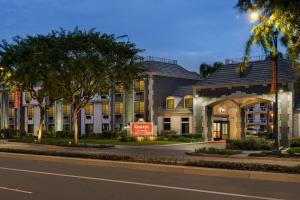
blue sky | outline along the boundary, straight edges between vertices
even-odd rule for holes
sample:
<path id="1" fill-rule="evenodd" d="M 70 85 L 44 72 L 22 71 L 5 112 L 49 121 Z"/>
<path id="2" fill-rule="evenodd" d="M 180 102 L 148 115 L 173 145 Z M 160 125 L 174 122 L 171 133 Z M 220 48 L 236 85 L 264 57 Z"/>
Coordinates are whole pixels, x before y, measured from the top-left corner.
<path id="1" fill-rule="evenodd" d="M 47 33 L 53 29 L 57 29 L 61 27 L 65 29 L 72 29 L 76 26 L 87 29 L 94 28 L 98 31 L 108 33 L 113 33 L 117 35 L 128 35 L 131 41 L 135 42 L 139 48 L 145 49 L 144 55 L 148 55 L 179 60 L 178 63 L 191 70 L 198 71 L 198 66 L 203 62 L 211 63 L 215 61 L 222 61 L 226 58 L 237 58 L 243 56 L 244 45 L 248 37 L 251 26 L 245 15 L 241 15 L 234 7 L 237 0 L 220 0 L 216 1 L 208 0 L 0 0 L 0 39 L 10 40 L 15 35 L 25 36 L 27 34 Z M 252 55 L 259 55 L 263 53 L 256 49 Z"/>

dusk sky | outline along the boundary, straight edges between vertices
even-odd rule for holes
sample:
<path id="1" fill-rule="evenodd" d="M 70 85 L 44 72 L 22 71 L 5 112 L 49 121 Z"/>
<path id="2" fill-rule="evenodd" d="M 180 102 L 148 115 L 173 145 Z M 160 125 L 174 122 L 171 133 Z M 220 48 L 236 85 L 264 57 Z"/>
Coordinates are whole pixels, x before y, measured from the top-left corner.
<path id="1" fill-rule="evenodd" d="M 85 0 L 0 0 L 0 6 L 1 10 L 0 15 L 0 39 L 11 40 L 12 37 L 17 35 L 24 36 L 28 34 L 48 33 L 53 29 L 57 29 L 61 27 L 68 30 L 72 29 L 76 26 L 87 29 L 94 28 L 98 31 L 108 33 L 113 33 L 117 35 L 128 35 L 131 41 L 136 43 L 138 48 L 145 49 L 144 56 L 154 56 L 175 59 L 183 66 L 194 71 L 198 71 L 198 66 L 203 62 L 211 63 L 215 61 L 224 61 L 225 58 L 235 58 L 242 57 L 245 43 L 249 35 L 249 31 L 251 26 L 246 15 L 241 15 L 234 7 L 238 0 L 221 0 L 217 1 L 205 0 Z M 251 54 L 255 55 L 259 55 L 263 53 L 259 50 Z"/>

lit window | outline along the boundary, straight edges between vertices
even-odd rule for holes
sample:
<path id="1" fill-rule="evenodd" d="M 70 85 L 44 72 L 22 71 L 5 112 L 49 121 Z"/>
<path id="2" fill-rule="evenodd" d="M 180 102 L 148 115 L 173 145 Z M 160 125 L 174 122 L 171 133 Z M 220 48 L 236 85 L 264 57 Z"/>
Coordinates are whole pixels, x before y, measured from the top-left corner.
<path id="1" fill-rule="evenodd" d="M 9 108 L 8 112 L 9 111 L 8 113 L 9 115 L 9 118 L 13 118 L 15 115 L 15 109 L 13 108 Z"/>
<path id="2" fill-rule="evenodd" d="M 31 100 L 32 99 L 31 96 L 30 92 L 25 92 L 25 101 L 27 102 Z"/>
<path id="3" fill-rule="evenodd" d="M 185 108 L 193 108 L 193 98 L 185 98 L 184 101 Z"/>
<path id="4" fill-rule="evenodd" d="M 119 114 L 123 113 L 123 103 L 119 102 L 117 104 L 116 102 L 114 106 L 115 110 L 115 113 Z"/>
<path id="5" fill-rule="evenodd" d="M 167 99 L 166 104 L 167 109 L 174 109 L 175 107 L 175 99 Z"/>
<path id="6" fill-rule="evenodd" d="M 135 102 L 134 105 L 134 112 L 137 113 L 144 113 L 144 102 Z"/>
<path id="7" fill-rule="evenodd" d="M 12 102 L 13 102 L 15 98 L 15 94 L 14 96 L 15 93 L 9 93 L 9 101 Z"/>
<path id="8" fill-rule="evenodd" d="M 55 111 L 55 106 L 51 106 L 48 110 L 48 117 L 54 117 Z"/>
<path id="9" fill-rule="evenodd" d="M 63 105 L 63 112 L 64 116 L 69 116 L 71 113 L 71 105 Z"/>
<path id="10" fill-rule="evenodd" d="M 87 104 L 85 107 L 85 115 L 89 115 L 89 116 L 93 115 L 93 104 Z"/>
<path id="11" fill-rule="evenodd" d="M 124 90 L 124 86 L 121 84 L 117 84 L 115 87 L 115 93 L 122 93 Z"/>
<path id="12" fill-rule="evenodd" d="M 105 102 L 106 103 L 102 103 L 102 113 L 104 114 L 108 114 L 109 112 L 109 103 Z"/>
<path id="13" fill-rule="evenodd" d="M 144 89 L 145 85 L 144 80 L 138 80 L 134 81 L 134 87 L 136 91 L 144 91 Z"/>
<path id="14" fill-rule="evenodd" d="M 34 116 L 34 107 L 32 106 L 28 106 L 27 110 L 27 114 L 28 118 L 33 118 Z"/>

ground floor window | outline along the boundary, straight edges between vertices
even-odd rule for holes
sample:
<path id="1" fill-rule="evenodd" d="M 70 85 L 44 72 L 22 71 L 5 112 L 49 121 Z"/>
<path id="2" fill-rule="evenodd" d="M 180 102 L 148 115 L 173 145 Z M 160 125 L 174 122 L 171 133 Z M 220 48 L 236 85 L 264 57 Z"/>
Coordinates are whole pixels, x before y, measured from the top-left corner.
<path id="1" fill-rule="evenodd" d="M 163 130 L 171 130 L 171 118 L 164 118 L 163 121 Z"/>
<path id="2" fill-rule="evenodd" d="M 190 133 L 189 132 L 189 118 L 182 118 L 181 121 L 181 133 L 184 134 Z"/>
<path id="3" fill-rule="evenodd" d="M 33 134 L 34 132 L 34 125 L 32 124 L 28 124 L 27 128 L 27 132 Z"/>
<path id="4" fill-rule="evenodd" d="M 70 124 L 64 124 L 63 127 L 63 131 L 66 132 L 70 132 Z"/>
<path id="5" fill-rule="evenodd" d="M 109 131 L 109 124 L 108 123 L 104 123 L 103 125 L 102 123 L 102 131 L 104 132 L 105 131 Z"/>
<path id="6" fill-rule="evenodd" d="M 85 132 L 86 134 L 93 133 L 93 124 L 85 124 Z"/>
<path id="7" fill-rule="evenodd" d="M 53 133 L 55 132 L 55 124 L 49 124 L 48 127 L 48 132 Z"/>

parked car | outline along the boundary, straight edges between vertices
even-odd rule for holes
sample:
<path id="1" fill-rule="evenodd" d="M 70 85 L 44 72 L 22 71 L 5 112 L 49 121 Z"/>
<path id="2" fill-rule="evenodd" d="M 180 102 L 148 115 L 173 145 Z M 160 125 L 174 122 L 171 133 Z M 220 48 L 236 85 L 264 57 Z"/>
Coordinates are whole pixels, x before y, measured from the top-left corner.
<path id="1" fill-rule="evenodd" d="M 252 128 L 247 128 L 246 130 L 246 134 L 249 135 L 258 135 L 258 129 Z"/>

